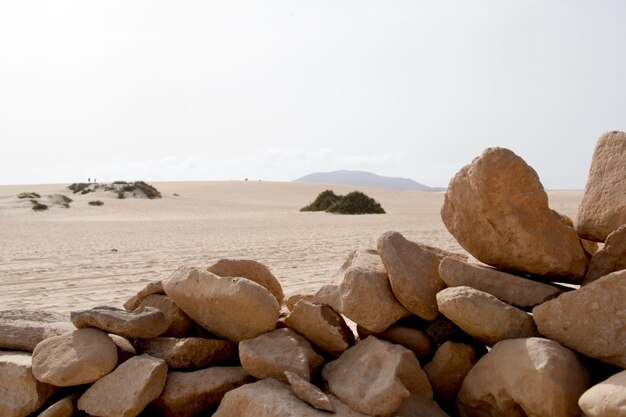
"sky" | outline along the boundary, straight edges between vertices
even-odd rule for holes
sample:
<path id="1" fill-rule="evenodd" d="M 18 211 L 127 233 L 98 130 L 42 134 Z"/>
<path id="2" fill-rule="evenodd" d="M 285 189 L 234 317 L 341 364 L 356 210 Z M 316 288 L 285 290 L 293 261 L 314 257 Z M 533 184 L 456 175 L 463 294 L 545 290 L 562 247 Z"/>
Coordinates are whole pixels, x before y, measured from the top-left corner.
<path id="1" fill-rule="evenodd" d="M 511 0 L 368 0 L 166 1 L 150 0 L 64 1 L 9 0 L 0 2 L 0 184 L 66 183 L 83 181 L 144 180 L 149 181 L 261 179 L 287 182 L 310 173 L 346 169 L 371 171 L 381 175 L 410 178 L 430 186 L 446 186 L 455 173 L 488 147 L 498 146 L 512 149 L 537 171 L 546 189 L 583 189 L 595 144 L 604 131 L 626 130 L 626 2 L 622 0 L 577 1 Z"/>

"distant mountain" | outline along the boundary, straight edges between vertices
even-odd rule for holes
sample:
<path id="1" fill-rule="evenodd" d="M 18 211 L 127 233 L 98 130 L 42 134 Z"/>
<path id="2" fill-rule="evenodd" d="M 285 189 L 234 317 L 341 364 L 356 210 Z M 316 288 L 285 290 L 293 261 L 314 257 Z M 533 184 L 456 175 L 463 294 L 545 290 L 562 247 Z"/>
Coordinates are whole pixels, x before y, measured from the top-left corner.
<path id="1" fill-rule="evenodd" d="M 407 178 L 391 177 L 381 176 L 370 172 L 362 171 L 339 170 L 338 171 L 319 173 L 313 173 L 302 177 L 295 180 L 295 182 L 314 183 L 321 183 L 347 185 L 372 187 L 407 190 L 436 191 L 441 191 L 446 189 L 441 187 L 430 187 Z"/>

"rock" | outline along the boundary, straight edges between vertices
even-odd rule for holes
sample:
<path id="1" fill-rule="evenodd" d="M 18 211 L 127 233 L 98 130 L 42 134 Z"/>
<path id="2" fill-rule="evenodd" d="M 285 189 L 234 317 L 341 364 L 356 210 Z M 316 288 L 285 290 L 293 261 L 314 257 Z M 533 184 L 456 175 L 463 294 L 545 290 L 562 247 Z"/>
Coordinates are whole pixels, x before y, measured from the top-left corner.
<path id="1" fill-rule="evenodd" d="M 478 342 L 462 330 L 444 315 L 440 314 L 434 321 L 428 323 L 423 329 L 424 332 L 431 341 L 433 350 L 438 349 L 443 344 L 448 341 L 468 344 L 473 345 Z"/>
<path id="2" fill-rule="evenodd" d="M 118 363 L 119 364 L 123 363 L 130 358 L 136 355 L 137 353 L 135 349 L 132 345 L 126 338 L 113 334 L 108 334 L 109 338 L 113 341 L 117 349 Z"/>
<path id="3" fill-rule="evenodd" d="M 622 367 L 626 369 L 626 328 L 624 324 L 626 317 L 626 270 L 612 273 L 574 291 L 563 294 L 557 298 L 535 307 L 532 312 L 539 331 L 543 335 L 585 355 Z"/>
<path id="4" fill-rule="evenodd" d="M 312 303 L 305 300 L 300 300 L 293 308 L 291 312 L 285 320 L 285 325 L 306 337 L 310 342 L 321 350 L 330 354 L 337 356 L 354 344 L 354 335 L 341 316 L 330 307 L 326 305 L 317 303 Z"/>
<path id="5" fill-rule="evenodd" d="M 221 277 L 242 277 L 253 281 L 267 289 L 276 299 L 280 305 L 283 301 L 284 296 L 281 284 L 265 265 L 259 262 L 253 260 L 233 259 L 222 259 L 207 268 L 208 271 Z"/>
<path id="6" fill-rule="evenodd" d="M 153 404 L 167 417 L 190 417 L 211 406 L 219 404 L 226 393 L 248 382 L 252 378 L 240 367 L 214 367 L 192 372 L 170 372 L 164 389 L 159 397 Z"/>
<path id="7" fill-rule="evenodd" d="M 313 296 L 311 302 L 323 304 L 328 305 L 336 311 L 341 313 L 341 298 L 339 290 L 339 286 L 334 284 L 322 285 L 318 290 Z"/>
<path id="8" fill-rule="evenodd" d="M 437 402 L 430 400 L 426 400 L 414 397 L 409 397 L 403 401 L 399 409 L 394 413 L 394 417 L 449 417 L 449 415 L 441 409 Z"/>
<path id="9" fill-rule="evenodd" d="M 322 392 L 319 388 L 302 378 L 298 375 L 288 371 L 285 371 L 284 373 L 293 391 L 299 399 L 309 404 L 317 409 L 328 411 L 333 413 L 336 411 L 335 407 L 330 400 L 327 395 Z"/>
<path id="10" fill-rule="evenodd" d="M 467 374 L 457 398 L 457 408 L 461 417 L 480 415 L 521 417 L 532 416 L 572 417 L 581 415 L 577 400 L 589 385 L 588 373 L 575 354 L 568 349 L 551 340 L 538 338 L 504 340 L 495 345 Z"/>
<path id="11" fill-rule="evenodd" d="M 315 294 L 313 293 L 309 293 L 295 292 L 284 298 L 284 303 L 288 310 L 291 312 L 298 301 L 303 300 L 313 302 Z"/>
<path id="12" fill-rule="evenodd" d="M 587 417 L 615 417 L 624 416 L 625 411 L 624 406 L 626 403 L 626 371 L 622 371 L 599 383 L 593 386 L 585 392 L 580 398 L 578 404 Z"/>
<path id="13" fill-rule="evenodd" d="M 159 396 L 165 385 L 167 377 L 167 366 L 165 361 L 144 354 L 127 360 L 112 372 L 96 382 L 81 396 L 78 402 L 78 408 L 91 415 L 103 417 L 135 417 L 151 402 Z"/>
<path id="14" fill-rule="evenodd" d="M 153 294 L 164 294 L 163 286 L 161 281 L 154 282 L 150 282 L 134 296 L 124 303 L 123 306 L 126 310 L 133 310 L 137 309 L 143 300 L 147 297 Z"/>
<path id="15" fill-rule="evenodd" d="M 613 272 L 626 269 L 626 225 L 625 223 L 607 237 L 604 247 L 594 254 L 591 260 L 583 285 L 585 285 Z"/>
<path id="16" fill-rule="evenodd" d="M 370 336 L 345 352 L 337 359 L 329 363 L 323 368 L 322 376 L 327 383 L 329 391 L 357 411 L 374 416 L 390 416 L 400 405 L 404 399 L 412 395 L 422 399 L 431 400 L 433 395 L 432 390 L 427 377 L 413 353 L 404 347 L 380 340 L 374 337 Z"/>
<path id="17" fill-rule="evenodd" d="M 427 364 L 423 368 L 427 375 L 433 390 L 436 399 L 444 401 L 450 401 L 454 399 L 461 387 L 464 379 L 467 374 L 477 361 L 478 359 L 476 350 L 472 346 L 461 343 L 456 343 L 448 341 L 439 347 L 431 361 Z"/>
<path id="18" fill-rule="evenodd" d="M 537 336 L 538 334 L 532 317 L 527 313 L 499 300 L 490 294 L 465 286 L 447 288 L 437 294 L 437 301 L 441 312 L 464 331 L 481 342 L 491 345 L 505 339 L 519 338 Z"/>
<path id="19" fill-rule="evenodd" d="M 157 294 L 152 294 L 144 298 L 139 305 L 138 309 L 146 307 L 152 307 L 162 311 L 168 326 L 166 331 L 161 335 L 172 337 L 184 337 L 190 329 L 193 323 L 193 321 L 179 308 L 174 303 L 170 298 L 165 295 Z"/>
<path id="20" fill-rule="evenodd" d="M 71 320 L 77 328 L 95 327 L 107 332 L 130 338 L 151 338 L 156 337 L 164 333 L 168 327 L 164 314 L 156 308 L 148 307 L 131 311 L 104 306 L 100 306 L 87 310 L 75 311 L 71 313 Z"/>
<path id="21" fill-rule="evenodd" d="M 278 320 L 280 307 L 275 297 L 264 287 L 248 279 L 240 278 L 220 277 L 211 273 L 193 268 L 181 267 L 164 282 L 165 293 L 192 319 L 207 330 L 220 337 L 226 338 L 234 342 L 252 338 L 274 329 Z"/>
<path id="22" fill-rule="evenodd" d="M 80 394 L 76 393 L 63 398 L 48 407 L 41 413 L 36 417 L 74 417 L 78 411 L 77 406 L 77 402 Z"/>
<path id="23" fill-rule="evenodd" d="M 501 148 L 489 148 L 460 171 L 451 181 L 446 192 L 441 214 L 446 227 L 464 249 L 482 262 L 500 269 L 543 276 L 580 281 L 585 273 L 586 261 L 577 233 L 555 216 L 548 206 L 548 197 L 535 171 L 518 156 L 509 150 Z"/>
<path id="24" fill-rule="evenodd" d="M 239 355 L 242 366 L 248 373 L 259 379 L 275 378 L 284 382 L 288 382 L 284 374 L 285 371 L 290 371 L 309 381 L 323 363 L 324 359 L 314 351 L 309 342 L 302 336 L 290 329 L 284 328 L 254 338 L 242 341 L 239 345 Z"/>
<path id="25" fill-rule="evenodd" d="M 12 351 L 0 351 L 0 415 L 3 417 L 25 417 L 37 410 L 55 393 L 56 388 L 50 385 L 37 381 L 32 374 L 31 367 L 31 353 Z"/>
<path id="26" fill-rule="evenodd" d="M 140 352 L 165 360 L 169 368 L 176 369 L 186 369 L 203 368 L 223 363 L 233 358 L 235 351 L 235 347 L 233 343 L 223 340 L 216 340 L 193 337 L 185 338 L 158 337 L 158 338 L 138 340 L 135 345 Z"/>
<path id="27" fill-rule="evenodd" d="M 329 417 L 328 413 L 314 408 L 297 397 L 289 386 L 274 379 L 266 379 L 252 384 L 248 384 L 231 391 L 225 395 L 217 411 L 212 417 Z M 329 399 L 336 409 L 336 417 L 369 417 L 353 410 L 334 396 L 328 395 Z"/>
<path id="28" fill-rule="evenodd" d="M 466 286 L 488 293 L 509 304 L 522 308 L 533 307 L 558 296 L 561 292 L 559 288 L 543 283 L 534 281 L 481 265 L 464 262 L 452 257 L 447 257 L 441 262 L 439 270 L 442 279 L 449 287 Z"/>
<path id="29" fill-rule="evenodd" d="M 117 348 L 115 344 L 109 336 L 100 330 L 91 328 L 85 328 L 61 335 L 48 338 L 37 345 L 32 356 L 32 372 L 36 379 L 42 382 L 61 387 L 73 386 L 91 383 L 96 381 L 113 370 L 118 363 Z"/>
<path id="30" fill-rule="evenodd" d="M 607 236 L 626 222 L 626 132 L 613 131 L 604 134 L 598 141 L 594 153 L 587 183 L 577 214 L 576 230 L 581 237 L 595 241 L 605 241 Z"/>
<path id="31" fill-rule="evenodd" d="M 333 279 L 333 283 L 338 285 L 340 305 L 340 312 L 352 321 L 373 332 L 381 332 L 398 320 L 410 314 L 396 299 L 391 290 L 388 277 L 382 262 L 376 251 L 372 250 L 358 250 L 350 253 L 346 261 Z"/>
<path id="32" fill-rule="evenodd" d="M 395 325 L 380 333 L 372 333 L 361 327 L 357 327 L 358 334 L 362 340 L 371 335 L 383 340 L 400 345 L 412 351 L 418 359 L 427 357 L 431 354 L 432 348 L 432 344 L 429 338 L 423 331 L 412 328 Z"/>
<path id="33" fill-rule="evenodd" d="M 378 251 L 387 272 L 393 293 L 400 303 L 410 312 L 426 320 L 434 320 L 438 314 L 437 304 L 435 295 L 446 286 L 439 276 L 439 264 L 445 256 L 453 255 L 452 253 L 407 240 L 398 232 L 386 232 L 377 241 Z"/>
<path id="34" fill-rule="evenodd" d="M 13 350 L 21 350 L 32 352 L 37 344 L 46 338 L 58 335 L 75 330 L 75 328 L 67 316 L 54 312 L 39 310 L 16 309 L 0 311 L 0 349 Z"/>

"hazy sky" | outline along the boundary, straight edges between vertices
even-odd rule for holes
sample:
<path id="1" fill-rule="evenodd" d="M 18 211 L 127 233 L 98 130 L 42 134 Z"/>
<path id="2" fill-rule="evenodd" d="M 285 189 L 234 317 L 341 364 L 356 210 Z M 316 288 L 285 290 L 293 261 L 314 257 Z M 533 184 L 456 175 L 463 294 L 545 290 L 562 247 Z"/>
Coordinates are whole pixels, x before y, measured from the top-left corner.
<path id="1" fill-rule="evenodd" d="M 584 188 L 595 140 L 608 130 L 626 130 L 626 1 L 521 1 L 369 0 L 163 1 L 9 1 L 0 1 L 0 184 L 85 181 L 89 177 L 105 180 L 203 180 L 236 179 L 291 180 L 312 172 L 345 169 L 369 170 L 382 175 L 408 177 L 431 186 L 445 186 L 456 171 L 490 146 L 509 147 L 534 167 L 547 188 Z"/>

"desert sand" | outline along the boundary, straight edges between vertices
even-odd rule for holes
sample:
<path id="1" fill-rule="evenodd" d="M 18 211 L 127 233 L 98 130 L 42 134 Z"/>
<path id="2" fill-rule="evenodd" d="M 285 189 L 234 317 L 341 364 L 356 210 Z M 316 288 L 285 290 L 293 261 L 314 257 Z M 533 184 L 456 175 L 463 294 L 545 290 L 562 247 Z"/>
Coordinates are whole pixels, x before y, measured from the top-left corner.
<path id="1" fill-rule="evenodd" d="M 20 308 L 49 309 L 62 312 L 102 305 L 119 306 L 148 282 L 165 278 L 180 265 L 207 266 L 222 258 L 244 258 L 257 260 L 267 265 L 279 280 L 287 294 L 299 291 L 313 290 L 328 282 L 330 276 L 342 265 L 350 250 L 362 247 L 375 247 L 376 239 L 386 230 L 396 230 L 412 240 L 454 251 L 463 251 L 443 225 L 439 213 L 445 193 L 358 188 L 381 203 L 388 214 L 351 216 L 322 213 L 300 213 L 299 208 L 313 201 L 319 192 L 329 188 L 338 193 L 347 193 L 356 187 L 293 183 L 232 181 L 228 182 L 166 182 L 153 184 L 163 195 L 163 199 L 119 199 L 103 194 L 74 195 L 63 185 L 34 185 L 0 186 L 0 309 Z M 62 193 L 74 199 L 69 209 L 55 206 L 44 212 L 34 212 L 29 201 L 16 198 L 20 192 L 38 192 L 46 200 L 45 195 Z M 583 191 L 549 191 L 550 207 L 574 218 Z M 87 205 L 92 200 L 101 200 L 105 205 L 98 207 Z"/>

